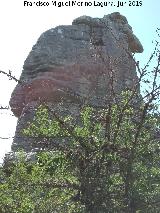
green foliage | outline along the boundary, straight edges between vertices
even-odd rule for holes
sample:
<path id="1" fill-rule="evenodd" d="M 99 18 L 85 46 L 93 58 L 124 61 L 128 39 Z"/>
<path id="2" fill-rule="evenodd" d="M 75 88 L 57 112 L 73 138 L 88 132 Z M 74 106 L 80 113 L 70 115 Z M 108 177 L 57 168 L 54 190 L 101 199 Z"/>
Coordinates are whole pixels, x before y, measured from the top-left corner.
<path id="1" fill-rule="evenodd" d="M 28 213 L 37 212 L 35 213 L 51 212 L 52 209 L 56 209 L 56 212 L 74 212 L 74 209 L 80 208 L 70 199 L 75 195 L 76 190 L 70 189 L 69 186 L 76 184 L 77 180 L 73 176 L 70 167 L 69 163 L 66 162 L 63 154 L 59 152 L 46 153 L 45 152 L 37 154 L 37 159 L 33 162 L 26 162 L 24 153 L 21 153 L 16 162 L 12 173 L 9 177 L 6 177 L 2 168 L 1 172 L 1 176 L 3 173 L 3 180 L 0 186 L 0 212 L 15 213 L 23 213 L 30 212 Z"/>
<path id="2" fill-rule="evenodd" d="M 114 104 L 107 108 L 98 110 L 88 106 L 84 107 L 81 111 L 80 116 L 80 121 L 75 126 L 74 119 L 69 116 L 63 117 L 59 115 L 51 119 L 49 111 L 47 107 L 41 105 L 37 110 L 34 119 L 23 132 L 27 136 L 34 136 L 49 139 L 61 138 L 62 140 L 67 139 L 67 143 L 61 141 L 58 146 L 53 146 L 53 150 L 49 152 L 42 151 L 37 154 L 36 160 L 27 162 L 25 159 L 25 154 L 21 153 L 12 170 L 11 175 L 7 176 L 2 167 L 1 174 L 3 180 L 0 186 L 0 212 L 5 213 L 27 213 L 45 213 L 43 212 L 51 213 L 54 208 L 54 212 L 66 212 L 71 213 L 76 212 L 87 213 L 98 212 L 96 213 L 119 212 L 159 212 L 160 208 L 160 204 L 158 199 L 160 195 L 160 187 L 159 144 L 154 135 L 155 129 L 159 128 L 159 120 L 151 112 L 144 115 L 145 107 L 144 103 L 138 109 L 134 109 L 133 104 L 128 104 L 131 94 L 130 92 L 123 92 L 121 100 L 118 105 Z"/>
<path id="3" fill-rule="evenodd" d="M 35 117 L 32 123 L 29 123 L 29 128 L 23 130 L 23 133 L 27 136 L 31 136 L 36 137 L 40 136 L 41 137 L 46 137 L 44 136 L 50 137 L 59 135 L 60 131 L 60 129 L 59 122 L 54 120 L 50 120 L 48 111 L 46 107 L 41 105 L 36 112 Z"/>

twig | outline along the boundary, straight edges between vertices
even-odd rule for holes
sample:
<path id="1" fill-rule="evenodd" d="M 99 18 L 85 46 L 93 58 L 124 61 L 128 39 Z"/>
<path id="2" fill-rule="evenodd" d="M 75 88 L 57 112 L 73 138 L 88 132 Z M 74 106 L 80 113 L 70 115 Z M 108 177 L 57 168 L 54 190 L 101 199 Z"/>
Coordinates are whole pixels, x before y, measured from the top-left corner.
<path id="1" fill-rule="evenodd" d="M 23 82 L 19 80 L 14 76 L 12 75 L 12 71 L 8 70 L 10 71 L 8 73 L 4 71 L 0 70 L 0 74 L 1 73 L 7 76 L 8 78 L 9 76 L 9 80 L 13 80 L 19 83 L 21 83 Z"/>

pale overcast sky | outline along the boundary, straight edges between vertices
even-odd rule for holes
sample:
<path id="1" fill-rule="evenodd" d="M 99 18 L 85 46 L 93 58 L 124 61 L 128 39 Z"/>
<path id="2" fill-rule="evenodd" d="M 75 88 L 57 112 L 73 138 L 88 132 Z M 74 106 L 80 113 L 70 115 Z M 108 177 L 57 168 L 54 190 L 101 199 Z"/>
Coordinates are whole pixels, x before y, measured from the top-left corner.
<path id="1" fill-rule="evenodd" d="M 123 6 L 118 8 L 114 6 L 102 7 L 95 6 L 87 7 L 77 7 L 79 6 L 69 7 L 65 6 L 60 8 L 53 6 L 51 0 L 41 0 L 41 2 L 48 2 L 50 6 L 43 6 L 39 7 L 35 6 L 24 6 L 24 0 L 0 0 L 0 69 L 5 71 L 12 70 L 14 75 L 19 79 L 24 61 L 32 47 L 36 42 L 41 33 L 58 25 L 71 24 L 73 19 L 79 16 L 84 15 L 95 17 L 102 17 L 107 14 L 118 11 L 127 17 L 129 23 L 132 27 L 134 32 L 140 40 L 144 47 L 144 53 L 137 55 L 138 60 L 140 60 L 142 65 L 146 62 L 154 48 L 152 42 L 155 38 L 156 33 L 155 32 L 157 27 L 160 27 L 160 0 L 150 0 L 134 1 L 136 2 L 142 2 L 142 6 L 129 6 L 129 2 L 135 2 L 127 0 L 120 2 L 127 2 Z M 8 111 L 0 110 L 0 137 L 13 137 L 16 125 L 16 118 Z M 16 84 L 15 82 L 9 80 L 4 76 L 0 74 L 0 105 L 6 106 L 8 105 L 11 93 Z M 2 162 L 2 158 L 6 152 L 10 151 L 10 148 L 12 140 L 0 139 L 0 162 Z M 75 2 L 94 2 L 93 0 L 77 1 Z M 111 0 L 117 5 L 118 0 Z M 30 0 L 30 4 L 37 1 Z M 108 1 L 101 0 L 99 2 L 106 2 Z M 59 1 L 53 1 L 58 4 Z M 60 1 L 64 3 L 68 1 Z M 95 1 L 97 5 L 99 1 Z"/>

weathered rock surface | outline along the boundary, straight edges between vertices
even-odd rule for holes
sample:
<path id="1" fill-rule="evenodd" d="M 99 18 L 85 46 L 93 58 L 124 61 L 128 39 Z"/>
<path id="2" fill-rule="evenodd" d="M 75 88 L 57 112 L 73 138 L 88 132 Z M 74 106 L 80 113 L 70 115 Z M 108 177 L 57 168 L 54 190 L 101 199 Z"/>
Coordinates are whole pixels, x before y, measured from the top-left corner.
<path id="1" fill-rule="evenodd" d="M 115 76 L 114 89 L 117 94 L 124 89 L 132 87 L 137 80 L 136 68 L 135 63 L 132 58 L 132 53 L 141 53 L 143 48 L 137 37 L 133 33 L 131 26 L 128 23 L 126 18 L 117 12 L 107 15 L 102 18 L 92 18 L 88 16 L 83 16 L 78 18 L 73 21 L 72 25 L 66 26 L 59 26 L 53 29 L 48 30 L 42 34 L 32 49 L 24 63 L 22 74 L 20 79 L 23 83 L 17 85 L 12 94 L 10 105 L 14 114 L 19 118 L 15 138 L 12 147 L 15 151 L 19 148 L 25 148 L 28 152 L 34 147 L 29 147 L 29 139 L 25 139 L 21 134 L 21 130 L 26 126 L 27 122 L 33 118 L 34 110 L 40 103 L 52 104 L 53 108 L 57 108 L 60 102 L 63 101 L 61 108 L 65 110 L 68 108 L 68 113 L 72 113 L 74 107 L 78 109 L 78 104 L 87 99 L 87 103 L 96 106 L 104 106 L 107 102 L 109 98 L 109 76 L 111 72 Z"/>

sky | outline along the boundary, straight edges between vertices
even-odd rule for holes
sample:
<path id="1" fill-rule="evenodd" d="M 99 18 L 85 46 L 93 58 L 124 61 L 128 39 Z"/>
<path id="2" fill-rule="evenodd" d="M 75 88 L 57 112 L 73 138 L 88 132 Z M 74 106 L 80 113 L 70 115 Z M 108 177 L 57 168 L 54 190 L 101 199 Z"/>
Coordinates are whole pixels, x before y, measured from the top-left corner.
<path id="1" fill-rule="evenodd" d="M 160 27 L 160 0 L 149 0 L 135 1 L 124 0 L 118 1 L 124 4 L 122 6 L 117 8 L 118 0 L 106 1 L 104 0 L 96 1 L 95 4 L 107 2 L 113 2 L 116 6 L 111 5 L 102 7 L 93 5 L 94 1 L 92 0 L 75 1 L 78 2 L 91 2 L 93 6 L 65 6 L 59 7 L 53 6 L 51 0 L 41 1 L 32 0 L 28 1 L 18 0 L 0 0 L 0 70 L 6 71 L 11 70 L 13 75 L 19 78 L 20 74 L 21 74 L 24 61 L 39 37 L 43 32 L 51 28 L 53 28 L 59 25 L 70 25 L 74 19 L 82 15 L 101 18 L 103 16 L 113 12 L 118 12 L 127 17 L 129 24 L 132 26 L 134 33 L 139 39 L 143 45 L 145 51 L 141 54 L 136 54 L 136 58 L 140 61 L 140 65 L 142 68 L 153 51 L 155 45 L 151 42 L 156 39 L 156 28 Z M 17 119 L 15 118 L 10 110 L 0 110 L 0 162 L 1 163 L 6 152 L 9 152 L 11 148 L 12 138 L 14 135 Z M 8 106 L 10 97 L 13 90 L 16 85 L 16 82 L 9 80 L 7 77 L 0 74 L 0 106 Z M 33 2 L 37 3 L 41 2 L 46 4 L 49 3 L 49 6 L 36 6 Z M 54 1 L 58 6 L 58 2 L 70 2 L 68 1 Z M 141 6 L 134 6 L 134 4 L 142 4 Z M 131 2 L 132 6 L 128 6 Z M 10 139 L 1 139 L 2 138 L 9 138 Z"/>

